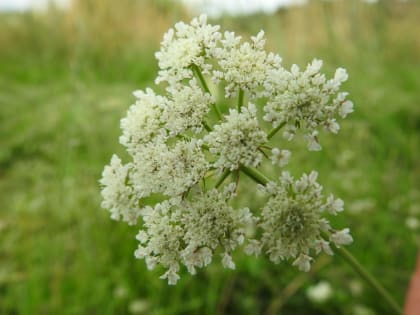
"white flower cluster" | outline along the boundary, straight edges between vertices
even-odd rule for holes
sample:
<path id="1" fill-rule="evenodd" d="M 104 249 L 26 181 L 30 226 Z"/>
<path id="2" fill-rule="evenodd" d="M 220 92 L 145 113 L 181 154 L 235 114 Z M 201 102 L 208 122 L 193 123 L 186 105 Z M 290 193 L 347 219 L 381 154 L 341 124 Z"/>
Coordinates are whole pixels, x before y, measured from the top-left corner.
<path id="1" fill-rule="evenodd" d="M 255 37 L 251 37 L 251 42 L 246 42 L 241 44 L 241 36 L 236 37 L 233 32 L 225 32 L 224 37 L 221 41 L 222 47 L 215 50 L 215 56 L 221 69 L 213 71 L 213 79 L 216 83 L 223 79 L 227 84 L 225 88 L 226 97 L 235 96 L 240 89 L 249 93 L 250 97 L 259 96 L 265 96 L 265 91 L 260 89 L 268 79 L 269 74 L 276 69 L 281 68 L 281 59 L 278 55 L 271 53 L 267 53 L 264 49 L 265 41 L 264 36 L 264 32 L 260 31 Z"/>
<path id="2" fill-rule="evenodd" d="M 165 94 L 159 95 L 149 88 L 144 91 L 134 91 L 136 100 L 122 120 L 120 143 L 126 147 L 131 160 L 125 164 L 115 154 L 104 170 L 101 183 L 103 200 L 102 206 L 110 211 L 112 218 L 133 225 L 142 222 L 137 238 L 140 244 L 134 256 L 144 259 L 149 269 L 159 265 L 167 269 L 162 277 L 172 284 L 177 282 L 182 264 L 192 274 L 212 261 L 214 255 L 220 254 L 222 265 L 227 268 L 235 268 L 232 253 L 237 247 L 243 245 L 246 252 L 256 254 L 265 252 L 274 263 L 291 258 L 300 269 L 308 271 L 313 252 L 332 253 L 329 243 L 342 246 L 352 241 L 348 228 L 336 232 L 325 217 L 328 213 L 334 215 L 343 210 L 344 202 L 333 197 L 324 198 L 314 172 L 296 181 L 285 171 L 278 182 L 271 181 L 258 171 L 265 158 L 277 167 L 286 167 L 291 157 L 291 151 L 271 145 L 270 141 L 281 128 L 290 141 L 300 128 L 308 141 L 310 149 L 320 149 L 318 138 L 319 126 L 336 133 L 339 128 L 336 116 L 344 117 L 353 111 L 353 104 L 346 99 L 347 93 L 339 91 L 340 85 L 348 78 L 344 69 L 338 69 L 333 79 L 328 80 L 320 72 L 321 62 L 316 60 L 302 72 L 294 65 L 290 72 L 281 67 L 281 58 L 276 54 L 266 52 L 264 35 L 262 31 L 248 42 L 231 32 L 219 33 L 219 27 L 208 24 L 204 15 L 187 24 L 179 22 L 165 34 L 160 50 L 156 55 L 160 69 L 155 82 L 164 84 Z M 240 171 L 261 185 L 267 199 L 261 210 L 252 212 L 247 208 L 235 209 L 232 205 L 232 199 L 239 198 L 236 194 Z M 225 100 L 221 102 L 212 96 L 206 78 L 224 88 Z M 236 96 L 235 108 L 220 110 L 220 102 L 225 106 Z M 263 120 L 270 122 L 273 129 L 267 131 Z M 231 180 L 229 173 L 234 173 L 232 184 L 222 184 Z M 246 233 L 257 230 L 258 237 Z"/>
<path id="3" fill-rule="evenodd" d="M 281 67 L 270 71 L 268 80 L 266 86 L 271 95 L 264 109 L 265 114 L 264 120 L 272 123 L 274 127 L 284 124 L 286 124 L 286 129 L 283 134 L 286 139 L 292 140 L 298 128 L 303 129 L 308 141 L 308 149 L 316 151 L 321 149 L 318 139 L 318 126 L 322 126 L 327 130 L 333 133 L 337 133 L 340 127 L 335 117 L 338 115 L 344 118 L 353 111 L 353 105 L 351 101 L 346 100 L 347 92 L 339 92 L 340 85 L 347 80 L 348 76 L 346 70 L 340 67 L 336 70 L 334 78 L 327 80 L 324 74 L 320 73 L 322 61 L 315 59 L 312 63 L 308 64 L 306 70 L 302 72 L 297 65 L 293 65 L 290 72 Z"/>
<path id="4" fill-rule="evenodd" d="M 144 224 L 142 230 L 138 233 L 137 238 L 141 243 L 135 253 L 136 258 L 145 258 L 148 268 L 153 269 L 158 263 L 169 269 L 162 277 L 168 279 L 169 284 L 174 284 L 178 279 L 179 262 L 183 263 L 191 274 L 196 274 L 196 267 L 204 267 L 210 263 L 215 250 L 220 246 L 223 250 L 221 260 L 224 267 L 234 269 L 234 264 L 230 254 L 236 247 L 244 242 L 246 225 L 254 223 L 254 219 L 248 208 L 234 209 L 227 203 L 234 195 L 235 184 L 230 184 L 222 193 L 215 189 L 201 193 L 192 201 L 176 198 L 158 204 L 154 207 L 145 207 L 143 215 Z"/>
<path id="5" fill-rule="evenodd" d="M 212 57 L 219 41 L 222 35 L 218 32 L 221 26 L 214 26 L 207 24 L 207 18 L 204 14 L 198 18 L 194 18 L 189 26 L 183 22 L 179 22 L 175 25 L 175 29 L 169 29 L 161 43 L 161 50 L 155 54 L 158 61 L 160 70 L 156 79 L 156 83 L 167 82 L 171 84 L 179 82 L 186 78 L 190 78 L 194 75 L 190 67 L 193 65 L 200 67 L 204 73 L 209 73 L 212 68 L 211 63 L 208 62 L 208 58 Z"/>
<path id="6" fill-rule="evenodd" d="M 314 171 L 308 175 L 304 174 L 299 180 L 295 180 L 288 172 L 283 172 L 279 182 L 270 182 L 265 186 L 260 186 L 261 189 L 269 198 L 261 213 L 261 220 L 260 225 L 263 231 L 260 243 L 262 248 L 266 251 L 272 261 L 278 264 L 281 260 L 291 258 L 295 259 L 293 264 L 298 266 L 301 270 L 306 271 L 310 270 L 311 251 L 318 253 L 322 251 L 329 255 L 333 253 L 327 240 L 322 236 L 322 232 L 328 232 L 332 230 L 328 221 L 323 215 L 324 211 L 333 214 L 343 211 L 343 203 L 342 199 L 335 199 L 331 194 L 325 201 L 322 194 L 322 186 L 316 182 L 318 174 Z M 332 233 L 330 240 L 337 246 L 349 244 L 352 240 L 348 229 Z"/>
<path id="7" fill-rule="evenodd" d="M 115 155 L 113 154 L 110 165 L 105 167 L 100 182 L 103 187 L 102 192 L 103 200 L 101 206 L 107 209 L 111 212 L 111 218 L 115 220 L 122 220 L 131 224 L 135 224 L 140 214 L 140 209 L 137 203 L 137 199 L 134 193 L 134 190 L 132 186 L 129 182 L 129 177 L 130 171 L 133 166 L 131 162 L 125 165 L 121 165 L 121 160 Z"/>
<path id="8" fill-rule="evenodd" d="M 229 115 L 225 116 L 225 121 L 220 124 L 215 126 L 213 131 L 206 135 L 203 140 L 210 147 L 209 151 L 218 157 L 212 166 L 217 168 L 234 170 L 239 168 L 240 165 L 253 166 L 258 166 L 262 160 L 263 154 L 257 149 L 267 141 L 266 133 L 260 128 L 258 120 L 256 116 L 257 110 L 253 104 L 249 104 L 248 107 L 243 107 L 240 113 L 236 109 L 231 109 Z"/>
<path id="9" fill-rule="evenodd" d="M 187 191 L 201 180 L 205 175 L 209 167 L 203 151 L 199 145 L 197 140 L 193 139 L 189 141 L 180 140 L 172 146 L 162 142 L 157 142 L 145 144 L 133 157 L 133 171 L 130 177 L 133 183 L 136 192 L 139 197 L 147 197 L 153 193 L 160 193 L 169 196 L 177 196 Z"/>
<path id="10" fill-rule="evenodd" d="M 171 98 L 168 105 L 164 107 L 160 119 L 165 125 L 171 136 L 179 134 L 191 128 L 193 132 L 198 133 L 202 130 L 202 123 L 205 116 L 210 111 L 210 105 L 214 102 L 214 98 L 208 93 L 204 93 L 203 91 L 198 85 L 195 79 L 192 79 L 189 86 L 182 86 L 182 88 L 171 86 L 167 89 Z"/>

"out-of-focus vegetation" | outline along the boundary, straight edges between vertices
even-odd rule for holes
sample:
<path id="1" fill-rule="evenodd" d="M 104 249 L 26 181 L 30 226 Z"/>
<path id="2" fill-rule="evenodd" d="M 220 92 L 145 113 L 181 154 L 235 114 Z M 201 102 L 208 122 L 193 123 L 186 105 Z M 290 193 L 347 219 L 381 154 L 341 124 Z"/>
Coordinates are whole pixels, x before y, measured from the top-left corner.
<path id="1" fill-rule="evenodd" d="M 385 305 L 339 257 L 320 257 L 310 274 L 304 274 L 286 264 L 274 265 L 266 259 L 236 255 L 237 271 L 224 270 L 217 261 L 196 276 L 185 275 L 176 287 L 170 287 L 158 277 L 162 271 L 147 271 L 144 262 L 133 259 L 136 229 L 110 220 L 107 212 L 101 209 L 98 182 L 102 169 L 114 152 L 122 153 L 123 149 L 118 143 L 119 121 L 133 100 L 130 91 L 152 85 L 157 67 L 154 55 L 164 31 L 177 20 L 190 20 L 187 10 L 166 1 L 100 0 L 77 0 L 67 13 L 52 9 L 47 13 L 1 14 L 0 20 L 0 314 L 346 314 L 392 314 Z M 315 167 L 326 190 L 339 196 L 346 201 L 346 213 L 340 216 L 334 225 L 351 227 L 355 241 L 349 250 L 402 302 L 416 255 L 420 229 L 420 80 L 420 6 L 414 1 L 384 1 L 371 5 L 358 1 L 312 1 L 308 5 L 281 10 L 271 16 L 259 15 L 237 18 L 226 17 L 214 22 L 245 35 L 264 29 L 268 38 L 268 48 L 281 54 L 286 65 L 293 63 L 304 65 L 314 57 L 322 58 L 329 73 L 338 66 L 346 66 L 351 77 L 345 88 L 351 93 L 357 110 L 343 124 L 338 136 L 322 135 L 323 152 L 308 154 L 303 145 L 295 148 L 291 167 L 296 176 Z M 315 302 L 308 297 L 306 288 L 327 280 L 333 289 L 331 297 L 324 302 Z M 240 190 L 248 190 L 244 180 Z M 245 195 L 252 199 L 252 191 Z"/>

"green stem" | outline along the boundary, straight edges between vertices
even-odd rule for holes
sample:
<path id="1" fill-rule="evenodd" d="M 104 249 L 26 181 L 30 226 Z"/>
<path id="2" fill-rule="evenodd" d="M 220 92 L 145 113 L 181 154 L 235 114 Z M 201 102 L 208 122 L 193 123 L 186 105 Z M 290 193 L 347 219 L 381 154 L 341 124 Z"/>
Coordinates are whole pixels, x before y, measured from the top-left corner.
<path id="1" fill-rule="evenodd" d="M 235 192 L 236 194 L 239 184 L 240 174 L 240 170 L 238 169 L 236 170 L 235 171 L 233 175 L 235 184 Z"/>
<path id="2" fill-rule="evenodd" d="M 228 176 L 230 174 L 230 170 L 228 169 L 226 169 L 218 179 L 215 185 L 215 188 L 218 188 Z"/>
<path id="3" fill-rule="evenodd" d="M 212 128 L 208 125 L 206 121 L 203 121 L 202 123 L 205 129 L 209 132 L 213 131 L 212 130 Z"/>
<path id="4" fill-rule="evenodd" d="M 269 159 L 269 157 L 265 151 L 264 151 L 262 147 L 259 147 L 258 150 L 262 153 L 265 158 Z"/>
<path id="5" fill-rule="evenodd" d="M 266 145 L 260 145 L 260 148 L 264 149 L 271 150 L 274 148 L 270 146 L 265 144 Z"/>
<path id="6" fill-rule="evenodd" d="M 267 138 L 270 139 L 281 129 L 286 125 L 286 122 L 281 123 L 278 127 L 274 128 L 268 133 Z"/>
<path id="7" fill-rule="evenodd" d="M 191 67 L 194 73 L 195 73 L 199 80 L 204 90 L 211 95 L 210 89 L 209 89 L 207 84 L 202 73 L 200 69 L 197 65 L 193 64 Z M 219 119 L 222 120 L 222 115 L 220 111 L 215 103 L 212 103 L 212 106 L 216 113 Z"/>
<path id="8" fill-rule="evenodd" d="M 259 172 L 257 169 L 241 165 L 240 168 L 241 171 L 256 182 L 262 185 L 266 185 L 270 180 L 270 179 L 266 177 L 263 173 Z"/>
<path id="9" fill-rule="evenodd" d="M 387 290 L 377 281 L 375 277 L 370 274 L 357 260 L 349 251 L 342 247 L 338 247 L 334 246 L 335 252 L 345 260 L 371 287 L 375 289 L 380 296 L 384 299 L 396 314 L 403 315 L 403 311 L 399 305 Z"/>
<path id="10" fill-rule="evenodd" d="M 244 95 L 244 91 L 241 89 L 239 89 L 238 98 L 238 103 L 237 108 L 239 113 L 241 110 L 242 105 L 243 107 Z"/>

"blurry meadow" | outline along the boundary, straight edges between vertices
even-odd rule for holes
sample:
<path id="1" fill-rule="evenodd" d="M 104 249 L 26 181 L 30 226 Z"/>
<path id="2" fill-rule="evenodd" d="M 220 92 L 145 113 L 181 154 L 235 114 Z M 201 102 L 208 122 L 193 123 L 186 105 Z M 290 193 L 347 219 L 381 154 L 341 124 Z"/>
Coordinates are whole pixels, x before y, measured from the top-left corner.
<path id="1" fill-rule="evenodd" d="M 125 155 L 119 142 L 119 122 L 134 99 L 131 92 L 152 85 L 158 67 L 154 55 L 165 30 L 179 20 L 189 21 L 192 15 L 184 8 L 167 0 L 105 0 L 75 0 L 69 10 L 62 12 L 52 7 L 48 12 L 0 13 L 0 314 L 300 314 L 391 315 L 383 301 L 338 256 L 318 258 L 311 273 L 301 273 L 287 263 L 275 265 L 263 257 L 257 258 L 236 253 L 237 268 L 233 271 L 223 269 L 218 261 L 193 276 L 186 273 L 175 287 L 158 278 L 163 270 L 147 271 L 144 261 L 134 259 L 136 228 L 110 220 L 108 212 L 100 208 L 99 180 L 103 167 L 114 153 Z M 303 66 L 316 57 L 322 59 L 329 75 L 338 66 L 347 67 L 350 77 L 345 86 L 355 104 L 355 112 L 342 125 L 338 135 L 322 134 L 323 152 L 308 153 L 304 144 L 295 148 L 291 168 L 296 176 L 314 169 L 318 170 L 325 190 L 342 198 L 346 204 L 346 212 L 334 221 L 335 226 L 349 226 L 355 241 L 348 249 L 385 285 L 402 305 L 415 262 L 420 236 L 420 6 L 414 1 L 380 1 L 375 4 L 350 1 L 311 1 L 307 5 L 280 10 L 272 15 L 257 14 L 244 17 L 224 17 L 210 21 L 247 36 L 265 29 L 268 49 L 280 53 L 286 66 L 296 63 Z M 328 282 L 332 290 L 326 299 L 313 298 L 310 289 L 323 281 Z M 240 187 L 251 206 L 256 206 L 255 198 L 244 180 Z"/>

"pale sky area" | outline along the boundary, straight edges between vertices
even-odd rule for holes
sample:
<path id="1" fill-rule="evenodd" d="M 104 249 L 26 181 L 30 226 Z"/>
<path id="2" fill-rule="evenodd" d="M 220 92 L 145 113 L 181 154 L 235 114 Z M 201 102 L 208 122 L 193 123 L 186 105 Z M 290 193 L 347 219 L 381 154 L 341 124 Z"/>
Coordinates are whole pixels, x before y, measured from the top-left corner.
<path id="1" fill-rule="evenodd" d="M 191 7 L 197 13 L 204 13 L 216 17 L 224 13 L 233 15 L 242 14 L 247 14 L 255 12 L 261 12 L 270 13 L 283 6 L 296 5 L 304 4 L 308 0 L 177 0 L 183 2 Z M 0 0 L 0 11 L 24 11 L 32 9 L 41 10 L 47 8 L 49 2 L 54 2 L 57 7 L 66 8 L 72 0 Z M 372 3 L 379 1 L 377 0 L 362 0 L 364 1 Z"/>
<path id="2" fill-rule="evenodd" d="M 293 4 L 300 4 L 305 2 L 307 0 L 179 0 L 191 6 L 193 10 L 197 11 L 197 13 L 206 13 L 211 16 L 217 16 L 223 13 L 234 14 L 245 14 L 258 11 L 267 12 L 274 12 L 278 7 Z M 23 11 L 31 9 L 43 10 L 47 7 L 49 0 L 0 0 L 0 10 L 7 11 Z M 59 7 L 65 8 L 71 0 L 52 0 Z"/>
<path id="3" fill-rule="evenodd" d="M 43 10 L 44 9 L 48 6 L 49 0 L 0 0 L 0 10 L 5 11 L 25 11 L 31 9 Z M 70 2 L 70 0 L 55 0 L 51 2 L 53 2 L 59 7 L 63 8 L 67 7 Z"/>
<path id="4" fill-rule="evenodd" d="M 238 14 L 247 14 L 255 12 L 263 12 L 268 13 L 275 12 L 278 8 L 283 6 L 303 4 L 307 1 L 305 0 L 180 0 L 189 5 L 199 13 L 206 13 L 210 16 L 218 16 L 224 13 L 233 15 Z"/>

